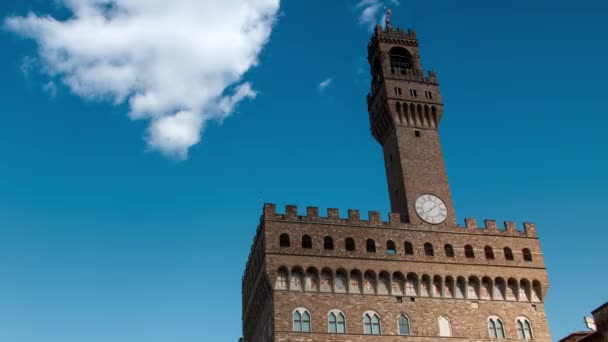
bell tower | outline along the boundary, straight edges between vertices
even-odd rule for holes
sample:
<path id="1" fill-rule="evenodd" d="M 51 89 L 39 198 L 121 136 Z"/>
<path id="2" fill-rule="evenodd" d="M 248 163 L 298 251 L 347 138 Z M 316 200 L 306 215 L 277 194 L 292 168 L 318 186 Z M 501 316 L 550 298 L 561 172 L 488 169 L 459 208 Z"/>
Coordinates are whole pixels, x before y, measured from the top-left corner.
<path id="1" fill-rule="evenodd" d="M 368 46 L 368 61 L 370 65 L 372 78 L 371 91 L 367 96 L 368 110 L 372 135 L 383 148 L 388 187 L 392 212 L 400 213 L 406 222 L 419 225 L 456 225 L 456 221 L 438 130 L 443 113 L 443 107 L 438 80 L 435 71 L 426 73 L 422 70 L 418 42 L 415 32 L 411 30 L 406 31 L 392 27 L 388 10 L 385 28 L 377 26 Z"/>

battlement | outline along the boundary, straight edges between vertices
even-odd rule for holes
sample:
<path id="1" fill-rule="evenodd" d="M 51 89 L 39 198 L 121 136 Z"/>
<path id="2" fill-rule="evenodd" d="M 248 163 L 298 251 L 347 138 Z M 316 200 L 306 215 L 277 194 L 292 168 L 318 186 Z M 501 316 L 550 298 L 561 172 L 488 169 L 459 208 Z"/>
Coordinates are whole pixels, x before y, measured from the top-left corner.
<path id="1" fill-rule="evenodd" d="M 417 40 L 416 32 L 411 29 L 404 30 L 400 28 L 395 28 L 390 25 L 384 27 L 381 25 L 376 25 L 372 39 L 383 37 L 388 37 L 405 39 L 410 40 Z"/>
<path id="2" fill-rule="evenodd" d="M 348 225 L 364 226 L 372 228 L 411 229 L 416 229 L 417 227 L 409 223 L 405 223 L 400 213 L 389 213 L 387 222 L 382 220 L 380 212 L 376 211 L 368 211 L 369 219 L 365 221 L 361 219 L 359 210 L 349 209 L 346 218 L 342 218 L 338 209 L 334 208 L 327 209 L 327 216 L 320 216 L 318 207 L 307 207 L 306 215 L 298 215 L 298 207 L 294 205 L 287 205 L 283 214 L 277 213 L 275 204 L 267 203 L 264 206 L 262 220 L 274 220 L 289 221 L 310 222 L 327 224 Z M 456 233 L 481 234 L 491 235 L 536 238 L 537 234 L 535 223 L 524 222 L 522 231 L 514 221 L 505 221 L 503 228 L 498 228 L 496 220 L 484 219 L 484 227 L 478 226 L 476 219 L 470 218 L 465 218 L 465 226 L 455 226 L 437 225 L 433 226 L 433 230 Z"/>

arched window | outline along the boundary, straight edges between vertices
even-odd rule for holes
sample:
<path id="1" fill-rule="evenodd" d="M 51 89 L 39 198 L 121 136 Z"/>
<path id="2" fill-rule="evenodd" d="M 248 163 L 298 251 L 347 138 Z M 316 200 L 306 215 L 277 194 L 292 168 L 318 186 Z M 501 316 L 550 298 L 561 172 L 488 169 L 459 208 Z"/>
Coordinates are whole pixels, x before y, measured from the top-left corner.
<path id="1" fill-rule="evenodd" d="M 303 272 L 304 271 L 299 268 L 295 268 L 291 270 L 290 283 L 290 290 L 293 291 L 300 291 L 304 288 L 302 286 L 304 275 L 303 277 Z"/>
<path id="2" fill-rule="evenodd" d="M 306 270 L 305 277 L 305 282 L 304 287 L 305 291 L 311 292 L 315 292 L 318 291 L 318 272 L 316 268 L 312 267 L 311 267 Z"/>
<path id="3" fill-rule="evenodd" d="M 425 255 L 428 256 L 434 256 L 434 249 L 432 244 L 430 243 L 425 243 L 424 246 Z"/>
<path id="4" fill-rule="evenodd" d="M 518 339 L 522 339 L 529 340 L 533 339 L 533 334 L 532 327 L 528 319 L 524 317 L 518 317 L 516 320 L 516 324 Z"/>
<path id="5" fill-rule="evenodd" d="M 285 248 L 290 247 L 290 238 L 288 234 L 281 234 L 280 237 L 280 246 L 281 248 Z"/>
<path id="6" fill-rule="evenodd" d="M 304 308 L 297 308 L 293 313 L 293 332 L 311 332 L 311 317 L 309 311 Z"/>
<path id="7" fill-rule="evenodd" d="M 331 269 L 325 268 L 321 270 L 320 281 L 320 291 L 323 292 L 332 292 L 333 284 L 333 273 Z"/>
<path id="8" fill-rule="evenodd" d="M 465 248 L 465 257 L 468 258 L 475 258 L 474 250 L 472 246 L 470 245 L 466 245 Z"/>
<path id="9" fill-rule="evenodd" d="M 310 236 L 308 235 L 304 235 L 302 238 L 302 248 L 307 249 L 311 249 L 312 247 L 312 240 Z"/>
<path id="10" fill-rule="evenodd" d="M 345 243 L 345 249 L 348 251 L 354 251 L 355 249 L 355 242 L 353 238 L 346 238 Z"/>
<path id="11" fill-rule="evenodd" d="M 334 291 L 337 293 L 346 293 L 348 290 L 348 277 L 346 271 L 342 269 L 339 269 L 336 273 L 335 279 L 334 282 Z"/>
<path id="12" fill-rule="evenodd" d="M 368 253 L 375 253 L 376 251 L 375 241 L 372 239 L 367 239 L 366 242 L 366 248 Z"/>
<path id="13" fill-rule="evenodd" d="M 387 244 L 386 248 L 387 254 L 391 255 L 395 255 L 396 253 L 396 247 L 395 243 L 391 240 L 389 240 L 388 242 L 387 240 Z"/>
<path id="14" fill-rule="evenodd" d="M 488 318 L 488 330 L 490 338 L 495 339 L 503 339 L 505 338 L 505 334 L 504 325 L 502 321 L 499 317 L 495 316 L 492 316 Z"/>
<path id="15" fill-rule="evenodd" d="M 287 290 L 288 286 L 288 271 L 286 267 L 280 267 L 277 273 L 277 277 L 275 283 L 275 289 L 280 290 Z"/>
<path id="16" fill-rule="evenodd" d="M 492 247 L 488 246 L 485 246 L 484 251 L 485 251 L 485 255 L 486 259 L 491 260 L 495 259 L 494 254 Z"/>
<path id="17" fill-rule="evenodd" d="M 363 317 L 364 333 L 364 334 L 369 335 L 380 335 L 381 333 L 381 325 L 379 315 L 374 312 L 369 311 L 371 312 L 366 312 Z"/>
<path id="18" fill-rule="evenodd" d="M 413 255 L 414 253 L 413 245 L 409 242 L 407 240 L 404 244 L 404 250 L 406 255 Z"/>
<path id="19" fill-rule="evenodd" d="M 386 272 L 384 271 L 380 272 L 380 273 L 377 285 L 377 293 L 383 295 L 389 295 L 390 293 L 391 286 L 390 281 L 390 275 Z"/>
<path id="20" fill-rule="evenodd" d="M 328 316 L 328 331 L 329 333 L 333 333 L 344 334 L 345 332 L 345 316 L 341 311 L 335 310 L 331 310 Z"/>
<path id="21" fill-rule="evenodd" d="M 444 247 L 444 249 L 446 257 L 454 257 L 455 255 L 453 246 L 450 244 L 446 244 Z"/>
<path id="22" fill-rule="evenodd" d="M 506 247 L 504 249 L 504 255 L 506 260 L 514 260 L 513 253 L 511 249 L 512 248 Z"/>
<path id="23" fill-rule="evenodd" d="M 410 335 L 410 328 L 409 319 L 408 317 L 404 315 L 400 315 L 398 319 L 398 327 L 399 335 Z"/>
<path id="24" fill-rule="evenodd" d="M 394 47 L 389 51 L 390 57 L 390 65 L 392 71 L 399 70 L 410 69 L 412 65 L 411 60 L 411 55 L 405 48 L 401 47 Z"/>
<path id="25" fill-rule="evenodd" d="M 530 262 L 532 261 L 532 255 L 530 250 L 526 248 L 525 247 L 522 251 L 524 260 Z"/>
<path id="26" fill-rule="evenodd" d="M 329 236 L 326 236 L 324 239 L 324 249 L 327 250 L 333 250 L 334 248 L 333 238 Z"/>
<path id="27" fill-rule="evenodd" d="M 448 318 L 444 316 L 440 316 L 438 319 L 439 329 L 439 336 L 444 337 L 448 337 L 452 336 L 451 326 Z"/>

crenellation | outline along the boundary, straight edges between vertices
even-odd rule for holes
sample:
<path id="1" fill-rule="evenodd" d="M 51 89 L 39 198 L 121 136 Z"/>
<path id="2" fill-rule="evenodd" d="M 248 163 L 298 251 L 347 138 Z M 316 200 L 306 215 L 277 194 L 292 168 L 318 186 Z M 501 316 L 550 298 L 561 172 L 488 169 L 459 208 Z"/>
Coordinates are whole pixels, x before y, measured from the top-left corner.
<path id="1" fill-rule="evenodd" d="M 319 214 L 318 207 L 309 207 L 311 206 L 307 207 L 307 218 L 310 219 L 317 219 L 319 218 Z"/>
<path id="2" fill-rule="evenodd" d="M 523 232 L 526 236 L 531 237 L 537 237 L 537 233 L 536 226 L 534 223 L 526 222 L 524 222 L 524 230 Z"/>
<path id="3" fill-rule="evenodd" d="M 335 221 L 340 219 L 339 213 L 339 209 L 335 208 L 328 208 L 327 211 L 327 219 Z"/>
<path id="4" fill-rule="evenodd" d="M 391 226 L 396 226 L 401 225 L 402 221 L 402 217 L 400 213 L 389 213 L 389 222 Z"/>
<path id="5" fill-rule="evenodd" d="M 276 205 L 271 203 L 265 203 L 263 209 L 263 217 L 266 218 L 274 218 L 276 215 Z"/>
<path id="6" fill-rule="evenodd" d="M 369 222 L 372 224 L 379 224 L 383 221 L 381 221 L 380 212 L 376 211 L 369 211 Z"/>
<path id="7" fill-rule="evenodd" d="M 484 222 L 486 231 L 491 232 L 498 232 L 496 220 L 489 219 L 485 219 Z"/>
<path id="8" fill-rule="evenodd" d="M 319 216 L 319 211 L 318 207 L 307 207 L 306 215 L 298 215 L 298 207 L 294 205 L 286 205 L 284 214 L 276 213 L 276 204 L 266 203 L 264 206 L 264 211 L 263 219 L 308 221 L 313 222 L 330 222 L 334 224 L 354 225 L 381 228 L 389 227 L 403 229 L 416 229 L 417 226 L 404 221 L 402 214 L 398 213 L 389 213 L 386 221 L 382 220 L 380 211 L 369 211 L 369 220 L 364 220 L 361 219 L 359 210 L 349 209 L 347 218 L 341 218 L 339 209 L 335 208 L 328 208 L 326 217 Z M 523 231 L 519 230 L 516 223 L 512 221 L 504 221 L 504 229 L 498 228 L 496 220 L 490 219 L 484 220 L 484 227 L 480 227 L 476 218 L 465 218 L 465 223 L 464 227 L 458 226 L 451 226 L 439 225 L 434 228 L 440 231 L 453 231 L 457 229 L 463 229 L 467 233 L 474 233 L 494 235 L 531 237 L 536 238 L 537 236 L 535 225 L 532 223 L 525 222 Z"/>
<path id="9" fill-rule="evenodd" d="M 360 220 L 360 214 L 359 210 L 349 209 L 348 212 L 348 220 L 351 222 L 359 222 Z"/>
<path id="10" fill-rule="evenodd" d="M 465 218 L 465 226 L 466 228 L 470 228 L 474 229 L 478 228 L 477 224 L 477 220 L 473 218 Z"/>
<path id="11" fill-rule="evenodd" d="M 285 210 L 286 219 L 287 218 L 291 218 L 291 219 L 299 217 L 298 216 L 298 210 L 297 206 L 293 205 L 286 205 Z"/>
<path id="12" fill-rule="evenodd" d="M 520 233 L 515 222 L 511 221 L 505 221 L 504 224 L 504 228 L 507 233 L 515 235 Z"/>

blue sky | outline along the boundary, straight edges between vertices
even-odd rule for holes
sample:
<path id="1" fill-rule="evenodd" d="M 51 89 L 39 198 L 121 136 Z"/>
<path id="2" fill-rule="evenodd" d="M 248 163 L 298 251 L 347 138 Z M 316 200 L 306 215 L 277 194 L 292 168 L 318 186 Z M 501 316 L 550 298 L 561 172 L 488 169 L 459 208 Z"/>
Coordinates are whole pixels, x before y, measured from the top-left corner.
<path id="1" fill-rule="evenodd" d="M 243 96 L 224 120 L 207 120 L 201 142 L 190 145 L 186 156 L 169 156 L 147 139 L 149 121 L 129 119 L 130 105 L 103 96 L 95 100 L 74 94 L 59 75 L 50 76 L 41 70 L 36 43 L 6 29 L 0 32 L 0 89 L 0 158 L 0 340 L 13 342 L 200 341 L 237 341 L 241 326 L 241 278 L 263 202 L 311 206 L 381 211 L 386 218 L 389 208 L 381 151 L 369 132 L 365 100 L 369 87 L 366 47 L 370 33 L 353 1 L 284 1 L 270 39 L 258 57 L 260 63 L 227 83 L 226 97 L 245 81 L 251 83 L 256 96 Z M 605 1 L 519 0 L 498 2 L 476 0 L 415 2 L 404 1 L 392 11 L 394 25 L 417 30 L 425 69 L 437 69 L 446 106 L 441 135 L 458 221 L 468 217 L 537 222 L 551 284 L 546 307 L 554 339 L 583 328 L 582 317 L 608 299 L 605 287 L 608 277 L 598 264 L 605 259 L 607 185 L 606 105 L 608 5 Z M 1 18 L 33 12 L 66 18 L 70 13 L 43 0 L 1 2 Z M 321 91 L 318 84 L 329 78 L 331 82 Z"/>

